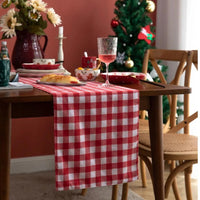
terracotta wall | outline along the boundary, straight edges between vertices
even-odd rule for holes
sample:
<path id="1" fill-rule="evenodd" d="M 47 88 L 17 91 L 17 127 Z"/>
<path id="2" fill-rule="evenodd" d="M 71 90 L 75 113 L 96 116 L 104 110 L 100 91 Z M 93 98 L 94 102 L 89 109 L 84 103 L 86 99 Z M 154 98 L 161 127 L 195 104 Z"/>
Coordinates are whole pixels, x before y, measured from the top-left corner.
<path id="1" fill-rule="evenodd" d="M 48 3 L 48 7 L 53 7 L 55 10 L 62 18 L 64 29 L 64 35 L 67 37 L 64 41 L 64 55 L 65 61 L 64 65 L 68 71 L 74 73 L 74 69 L 81 65 L 81 58 L 84 51 L 87 51 L 89 55 L 97 55 L 97 51 L 96 38 L 99 36 L 106 36 L 113 33 L 110 27 L 110 22 L 114 15 L 113 12 L 115 0 L 76 0 L 72 1 L 68 0 L 46 0 Z M 45 117 L 43 118 L 17 119 L 12 120 L 12 140 L 11 157 L 14 158 L 32 156 L 54 154 L 53 137 L 53 118 L 49 117 Z M 49 23 L 46 32 L 49 40 L 47 49 L 45 55 L 46 58 L 57 58 L 58 50 L 58 42 L 57 38 L 58 34 L 58 27 L 54 27 Z M 8 40 L 8 47 L 11 54 L 15 39 L 15 38 Z"/>
<path id="2" fill-rule="evenodd" d="M 80 66 L 82 56 L 84 51 L 87 51 L 89 55 L 93 55 L 97 56 L 97 51 L 96 38 L 99 36 L 106 36 L 113 33 L 109 23 L 114 16 L 113 12 L 114 8 L 115 0 L 76 0 L 72 1 L 66 0 L 48 0 L 48 7 L 53 7 L 55 10 L 62 18 L 64 29 L 64 36 L 68 37 L 64 41 L 64 54 L 65 62 L 64 64 L 65 68 L 73 74 L 76 67 Z M 14 158 L 32 156 L 46 155 L 54 153 L 53 138 L 53 117 L 44 117 L 42 118 L 18 119 L 12 120 L 12 140 L 11 157 Z M 58 42 L 57 38 L 58 32 L 58 26 L 56 28 L 49 24 L 46 30 L 49 40 L 48 46 L 45 55 L 46 58 L 57 58 L 58 48 Z M 8 47 L 11 54 L 15 39 L 15 38 L 8 40 Z M 155 18 L 155 11 L 153 14 L 153 18 Z"/>

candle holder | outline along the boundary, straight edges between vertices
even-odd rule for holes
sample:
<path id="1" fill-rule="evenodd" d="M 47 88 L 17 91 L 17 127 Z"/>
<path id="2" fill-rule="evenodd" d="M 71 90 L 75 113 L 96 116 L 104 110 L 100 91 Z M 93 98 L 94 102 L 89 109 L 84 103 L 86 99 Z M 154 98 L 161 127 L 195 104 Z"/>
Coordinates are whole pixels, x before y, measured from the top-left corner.
<path id="1" fill-rule="evenodd" d="M 63 45 L 63 39 L 66 39 L 66 37 L 60 37 L 59 35 L 58 40 L 59 38 L 59 44 L 58 59 L 58 63 L 60 64 L 59 69 L 60 70 L 62 70 L 65 75 L 71 75 L 71 73 L 66 70 L 63 65 L 64 61 Z"/>

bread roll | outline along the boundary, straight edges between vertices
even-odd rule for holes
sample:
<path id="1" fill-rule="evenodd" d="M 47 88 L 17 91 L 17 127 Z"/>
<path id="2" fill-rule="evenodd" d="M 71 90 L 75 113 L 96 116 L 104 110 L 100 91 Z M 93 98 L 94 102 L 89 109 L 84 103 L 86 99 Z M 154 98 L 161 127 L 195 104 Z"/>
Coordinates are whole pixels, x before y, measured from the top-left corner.
<path id="1" fill-rule="evenodd" d="M 80 83 L 80 82 L 76 77 L 67 75 L 60 75 L 54 74 L 51 74 L 43 76 L 40 80 L 41 82 L 45 82 L 56 83 L 65 84 Z"/>

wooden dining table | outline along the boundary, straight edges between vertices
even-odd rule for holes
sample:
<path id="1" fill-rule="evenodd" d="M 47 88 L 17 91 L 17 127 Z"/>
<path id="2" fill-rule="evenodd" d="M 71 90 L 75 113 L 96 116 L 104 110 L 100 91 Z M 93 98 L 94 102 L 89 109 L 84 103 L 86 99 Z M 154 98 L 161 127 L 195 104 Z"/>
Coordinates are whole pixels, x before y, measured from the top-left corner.
<path id="1" fill-rule="evenodd" d="M 11 130 L 12 126 L 11 122 L 12 118 L 42 117 L 43 116 L 53 116 L 53 96 L 48 93 L 35 88 L 31 89 L 9 90 L 0 90 L 0 200 L 9 200 L 9 189 L 10 185 L 9 181 L 10 177 L 10 165 L 11 135 Z M 147 110 L 148 112 L 149 120 L 150 136 L 152 155 L 152 162 L 153 172 L 154 186 L 153 186 L 155 198 L 157 200 L 164 200 L 164 186 L 163 181 L 164 165 L 163 161 L 162 122 L 162 96 L 170 94 L 183 94 L 192 92 L 190 88 L 172 85 L 167 85 L 159 86 L 143 82 L 139 82 L 139 84 L 120 84 L 122 86 L 139 90 L 140 94 L 140 110 Z"/>

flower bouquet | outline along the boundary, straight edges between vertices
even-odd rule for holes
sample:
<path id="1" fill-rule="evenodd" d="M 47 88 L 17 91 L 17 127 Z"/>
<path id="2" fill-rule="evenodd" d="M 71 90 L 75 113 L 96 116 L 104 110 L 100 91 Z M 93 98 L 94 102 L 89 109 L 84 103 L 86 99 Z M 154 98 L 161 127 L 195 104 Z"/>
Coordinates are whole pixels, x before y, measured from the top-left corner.
<path id="1" fill-rule="evenodd" d="M 6 14 L 0 18 L 0 24 L 1 32 L 3 32 L 1 39 L 7 39 L 16 36 L 16 41 L 12 53 L 12 64 L 15 69 L 22 68 L 22 63 L 32 63 L 34 58 L 44 58 L 44 53 L 48 42 L 48 38 L 44 31 L 47 27 L 47 23 L 48 21 L 55 26 L 61 24 L 61 17 L 57 14 L 55 12 L 53 8 L 47 8 L 47 3 L 43 2 L 43 0 L 2 0 L 1 7 L 5 9 L 9 8 Z M 45 40 L 43 48 L 41 47 L 40 42 L 42 36 Z"/>
<path id="2" fill-rule="evenodd" d="M 2 39 L 11 38 L 15 36 L 16 36 L 16 31 L 23 31 L 25 30 L 32 34 L 41 35 L 45 35 L 44 31 L 47 27 L 47 20 L 49 21 L 49 22 L 55 26 L 61 24 L 61 17 L 57 14 L 55 12 L 53 8 L 47 8 L 47 3 L 46 3 L 41 0 L 3 0 L 2 4 L 1 2 L 1 7 L 5 9 L 11 7 L 12 3 L 14 6 L 14 8 L 10 8 L 5 15 L 4 15 L 0 18 L 0 22 L 1 32 L 3 32 Z M 46 16 L 46 20 L 42 19 Z"/>

